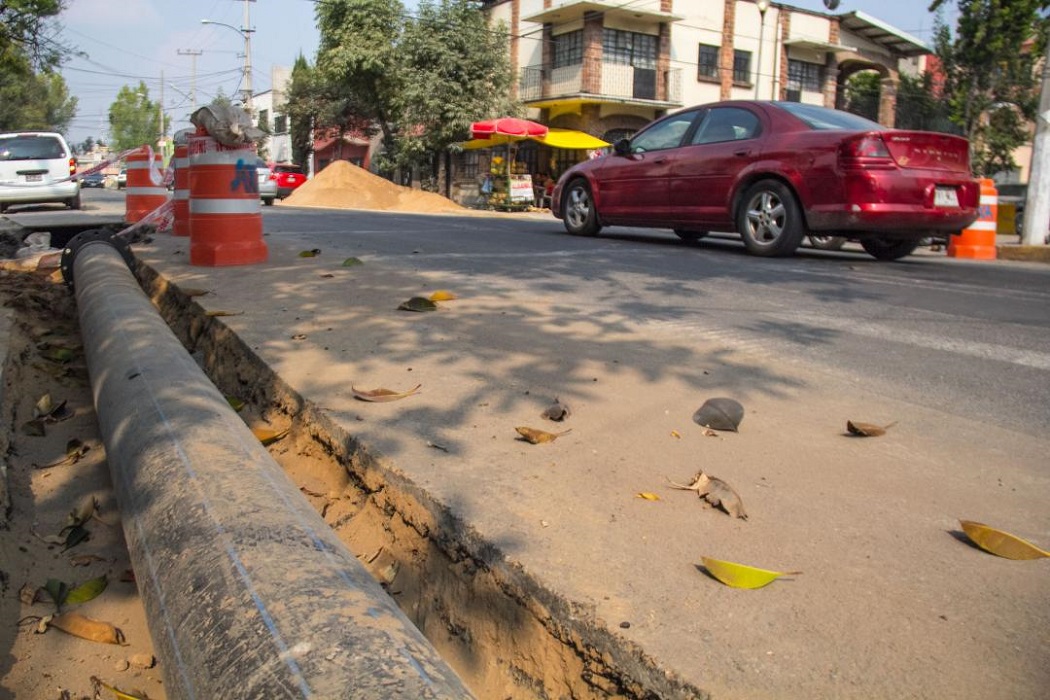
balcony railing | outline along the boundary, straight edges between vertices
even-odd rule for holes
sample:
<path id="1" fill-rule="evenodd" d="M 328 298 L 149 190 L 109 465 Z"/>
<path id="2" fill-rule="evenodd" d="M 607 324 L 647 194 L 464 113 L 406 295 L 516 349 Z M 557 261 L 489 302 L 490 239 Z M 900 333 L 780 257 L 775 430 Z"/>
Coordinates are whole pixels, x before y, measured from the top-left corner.
<path id="1" fill-rule="evenodd" d="M 676 68 L 663 70 L 637 68 L 619 63 L 602 62 L 600 85 L 597 90 L 585 84 L 582 64 L 554 68 L 539 65 L 522 68 L 519 86 L 519 99 L 526 103 L 591 93 L 597 100 L 636 101 L 681 104 L 681 69 Z"/>

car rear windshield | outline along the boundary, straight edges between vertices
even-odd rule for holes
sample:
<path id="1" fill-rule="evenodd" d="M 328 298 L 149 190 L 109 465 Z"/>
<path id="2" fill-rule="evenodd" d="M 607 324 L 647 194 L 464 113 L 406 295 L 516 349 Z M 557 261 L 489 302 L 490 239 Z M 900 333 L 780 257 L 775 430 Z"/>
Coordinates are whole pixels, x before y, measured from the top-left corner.
<path id="1" fill-rule="evenodd" d="M 841 130 L 860 131 L 885 130 L 886 127 L 867 119 L 854 114 L 813 105 L 791 102 L 778 102 L 777 106 L 798 118 L 815 130 Z"/>
<path id="2" fill-rule="evenodd" d="M 273 169 L 275 173 L 289 173 L 302 174 L 302 167 L 295 165 L 275 165 Z"/>
<path id="3" fill-rule="evenodd" d="M 0 137 L 0 160 L 5 161 L 34 160 L 63 158 L 67 156 L 60 141 L 52 136 L 18 135 L 16 136 Z"/>

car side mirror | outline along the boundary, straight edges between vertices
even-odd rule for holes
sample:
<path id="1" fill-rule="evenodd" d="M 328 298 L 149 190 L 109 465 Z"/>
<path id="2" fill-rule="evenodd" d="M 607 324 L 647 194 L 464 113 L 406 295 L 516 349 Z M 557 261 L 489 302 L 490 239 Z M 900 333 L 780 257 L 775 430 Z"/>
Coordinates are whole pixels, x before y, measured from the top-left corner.
<path id="1" fill-rule="evenodd" d="M 616 141 L 614 144 L 614 151 L 616 155 L 625 156 L 631 154 L 631 145 L 629 139 L 624 138 Z"/>

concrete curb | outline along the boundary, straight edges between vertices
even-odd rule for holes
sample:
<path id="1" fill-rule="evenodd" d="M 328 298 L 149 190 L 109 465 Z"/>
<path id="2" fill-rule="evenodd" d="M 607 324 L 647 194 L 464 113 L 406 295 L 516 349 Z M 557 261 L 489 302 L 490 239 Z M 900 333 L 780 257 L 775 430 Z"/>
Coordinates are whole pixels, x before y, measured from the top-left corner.
<path id="1" fill-rule="evenodd" d="M 1010 244 L 1011 245 L 996 245 L 997 256 L 998 260 L 1050 263 L 1050 246 Z"/>

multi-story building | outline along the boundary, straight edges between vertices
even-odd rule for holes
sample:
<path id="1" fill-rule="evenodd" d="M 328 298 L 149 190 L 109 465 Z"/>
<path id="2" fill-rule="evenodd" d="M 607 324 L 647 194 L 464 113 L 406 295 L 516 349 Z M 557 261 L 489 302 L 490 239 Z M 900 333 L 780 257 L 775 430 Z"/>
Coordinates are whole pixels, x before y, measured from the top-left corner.
<path id="1" fill-rule="evenodd" d="M 275 65 L 271 69 L 271 89 L 263 92 L 255 93 L 252 98 L 256 124 L 271 134 L 263 146 L 267 160 L 276 163 L 292 163 L 292 155 L 289 119 L 285 111 L 287 88 L 291 78 L 290 68 Z"/>

